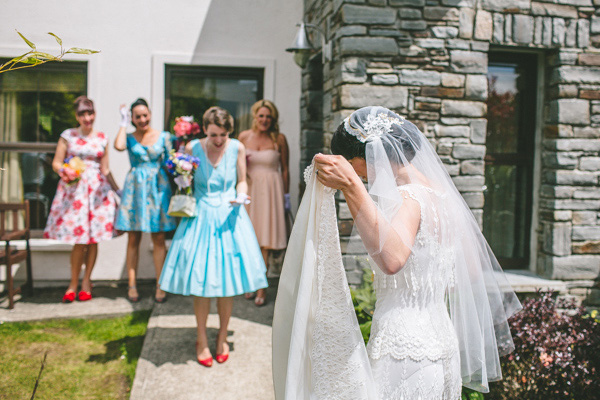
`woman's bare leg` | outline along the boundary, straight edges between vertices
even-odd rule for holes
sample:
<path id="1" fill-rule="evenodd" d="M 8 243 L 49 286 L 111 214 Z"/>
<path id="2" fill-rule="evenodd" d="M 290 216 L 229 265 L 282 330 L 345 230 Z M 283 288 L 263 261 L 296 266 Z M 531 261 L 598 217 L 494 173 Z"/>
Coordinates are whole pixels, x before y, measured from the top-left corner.
<path id="1" fill-rule="evenodd" d="M 82 280 L 81 289 L 87 292 L 91 292 L 92 288 L 91 279 L 91 275 L 96 261 L 98 250 L 98 243 L 86 245 L 87 249 L 85 256 L 85 262 L 86 268 L 85 266 L 84 276 Z"/>
<path id="2" fill-rule="evenodd" d="M 128 238 L 126 258 L 126 262 L 128 277 L 128 297 L 136 300 L 139 296 L 136 285 L 137 277 L 137 272 L 139 257 L 139 250 L 142 234 L 138 231 L 132 231 L 128 233 Z"/>
<path id="3" fill-rule="evenodd" d="M 85 252 L 87 245 L 79 244 L 75 244 L 72 250 L 70 259 L 71 265 L 71 277 L 69 286 L 66 292 L 76 292 L 78 287 L 79 282 L 79 278 L 84 260 Z"/>
<path id="4" fill-rule="evenodd" d="M 163 300 L 167 294 L 159 288 L 159 281 L 164 263 L 166 257 L 165 232 L 153 232 L 151 236 L 153 243 L 153 256 L 155 268 L 156 276 L 156 289 L 155 298 L 159 301 Z"/>
<path id="5" fill-rule="evenodd" d="M 208 341 L 206 327 L 207 320 L 210 309 L 210 298 L 199 297 L 193 296 L 194 306 L 194 310 L 197 323 L 197 336 L 196 355 L 198 360 L 204 360 L 213 356 L 212 355 L 208 347 Z"/>
<path id="6" fill-rule="evenodd" d="M 261 306 L 265 303 L 266 299 L 266 289 L 260 289 L 256 292 L 255 305 L 260 306 Z M 269 250 L 261 247 L 261 251 L 265 265 L 268 269 L 268 260 Z"/>
<path id="7" fill-rule="evenodd" d="M 233 305 L 233 297 L 223 297 L 217 299 L 217 308 L 219 316 L 220 321 L 220 325 L 219 332 L 217 338 L 216 355 L 224 355 L 229 354 L 229 346 L 227 342 L 228 330 L 228 324 L 231 317 Z"/>

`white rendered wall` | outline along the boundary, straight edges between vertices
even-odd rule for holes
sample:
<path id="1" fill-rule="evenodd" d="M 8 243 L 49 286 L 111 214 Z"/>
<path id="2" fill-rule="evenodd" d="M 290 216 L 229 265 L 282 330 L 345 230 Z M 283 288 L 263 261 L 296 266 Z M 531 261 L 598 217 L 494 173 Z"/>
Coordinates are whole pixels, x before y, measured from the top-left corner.
<path id="1" fill-rule="evenodd" d="M 296 24 L 302 20 L 302 0 L 171 0 L 167 1 L 133 0 L 75 1 L 67 0 L 2 0 L 0 16 L 0 57 L 17 56 L 28 49 L 16 33 L 16 28 L 37 45 L 39 50 L 57 54 L 58 44 L 45 32 L 52 32 L 61 37 L 66 47 L 76 46 L 100 50 L 99 54 L 88 56 L 74 56 L 69 59 L 88 61 L 88 94 L 96 103 L 97 115 L 95 127 L 114 139 L 119 125 L 119 104 L 133 102 L 138 96 L 148 99 L 153 112 L 153 126 L 158 129 L 163 127 L 164 74 L 162 70 L 164 62 L 185 64 L 265 67 L 265 97 L 273 100 L 280 110 L 280 129 L 288 137 L 291 153 L 290 159 L 291 195 L 296 207 L 298 194 L 300 123 L 299 119 L 300 71 L 285 48 L 291 45 L 297 29 Z M 93 276 L 97 280 L 116 280 L 126 276 L 125 261 L 126 234 L 119 238 L 102 243 Z M 34 258 L 34 276 L 37 281 L 52 281 L 69 279 L 68 252 L 59 246 L 55 251 L 38 251 Z M 122 184 L 130 166 L 126 152 L 118 153 L 111 148 L 110 165 L 117 182 Z M 154 273 L 148 237 L 144 238 L 140 255 L 140 278 L 153 278 Z M 38 249 L 48 248 L 49 242 L 36 240 Z"/>

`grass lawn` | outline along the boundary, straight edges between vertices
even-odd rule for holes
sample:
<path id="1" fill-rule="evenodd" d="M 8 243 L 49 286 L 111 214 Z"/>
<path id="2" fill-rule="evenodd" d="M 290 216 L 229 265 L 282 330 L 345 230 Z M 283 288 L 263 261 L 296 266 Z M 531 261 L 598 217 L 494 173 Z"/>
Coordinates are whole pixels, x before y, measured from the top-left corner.
<path id="1" fill-rule="evenodd" d="M 35 399 L 69 400 L 78 399 L 128 399 L 147 327 L 150 311 L 139 311 L 125 317 L 87 320 L 83 319 L 59 320 L 25 323 L 5 323 L 0 326 L 0 399 L 30 399 L 40 370 L 42 359 L 47 351 L 47 359 L 37 390 Z"/>

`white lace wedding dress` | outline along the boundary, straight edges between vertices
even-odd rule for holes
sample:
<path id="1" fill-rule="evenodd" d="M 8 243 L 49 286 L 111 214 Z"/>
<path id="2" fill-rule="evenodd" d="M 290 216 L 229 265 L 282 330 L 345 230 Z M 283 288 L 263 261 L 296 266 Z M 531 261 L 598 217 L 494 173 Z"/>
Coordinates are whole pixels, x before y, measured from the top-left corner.
<path id="1" fill-rule="evenodd" d="M 447 309 L 445 294 L 454 279 L 452 251 L 441 247 L 437 238 L 440 218 L 447 212 L 441 195 L 421 185 L 406 185 L 398 188 L 403 198 L 419 202 L 421 210 L 421 222 L 411 256 L 403 269 L 397 275 L 389 276 L 376 269 L 373 276 L 377 299 L 369 344 L 365 349 L 348 288 L 340 249 L 333 191 L 318 183 L 309 167 L 305 173 L 307 188 L 296 219 L 281 277 L 273 324 L 273 375 L 277 400 L 315 399 L 432 400 L 460 399 L 461 381 L 458 342 Z"/>
<path id="2" fill-rule="evenodd" d="M 384 275 L 375 264 L 371 263 L 375 271 L 373 282 L 377 297 L 377 301 L 372 323 L 371 334 L 367 348 L 372 368 L 372 372 L 380 399 L 461 399 L 461 384 L 459 349 L 456 334 L 448 313 L 446 298 L 447 289 L 455 282 L 453 251 L 442 246 L 439 239 L 440 221 L 447 212 L 442 195 L 427 187 L 415 183 L 398 187 L 402 197 L 419 203 L 421 213 L 420 224 L 411 255 L 402 270 L 394 275 Z"/>

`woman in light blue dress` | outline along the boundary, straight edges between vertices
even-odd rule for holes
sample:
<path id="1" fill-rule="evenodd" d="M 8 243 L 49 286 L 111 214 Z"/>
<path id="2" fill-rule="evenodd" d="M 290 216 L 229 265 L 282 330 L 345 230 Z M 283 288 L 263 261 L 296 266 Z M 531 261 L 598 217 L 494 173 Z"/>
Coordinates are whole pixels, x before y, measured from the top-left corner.
<path id="1" fill-rule="evenodd" d="M 228 359 L 229 347 L 227 340 L 227 329 L 233 306 L 233 296 L 251 292 L 267 287 L 266 269 L 250 218 L 242 205 L 248 201 L 247 191 L 245 147 L 238 141 L 227 137 L 233 130 L 233 119 L 227 111 L 218 107 L 212 107 L 204 113 L 203 124 L 206 138 L 192 141 L 186 145 L 186 152 L 200 159 L 199 165 L 194 174 L 194 196 L 196 200 L 196 217 L 182 218 L 168 252 L 160 280 L 160 287 L 167 292 L 194 297 L 194 307 L 197 323 L 196 357 L 200 364 L 210 367 L 213 361 L 208 345 L 206 330 L 206 322 L 210 307 L 210 298 L 216 297 L 220 323 L 216 347 L 216 359 L 220 364 Z"/>
<path id="2" fill-rule="evenodd" d="M 169 154 L 171 148 L 169 133 L 156 131 L 150 127 L 151 113 L 145 100 L 139 99 L 132 104 L 130 111 L 133 125 L 137 128 L 134 133 L 126 134 L 129 115 L 125 107 L 121 106 L 121 125 L 114 144 L 115 150 L 122 151 L 127 149 L 132 169 L 127 174 L 122 195 L 115 228 L 120 231 L 128 231 L 128 240 L 126 260 L 129 286 L 127 296 L 130 301 L 135 302 L 139 300 L 136 284 L 139 250 L 142 232 L 150 232 L 153 243 L 153 254 L 156 276 L 160 276 L 166 253 L 165 240 L 165 232 L 174 230 L 176 226 L 175 219 L 167 215 L 171 194 L 171 189 L 166 171 L 162 167 Z M 154 300 L 160 303 L 166 301 L 166 294 L 157 286 Z"/>

